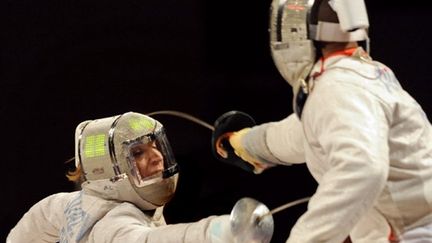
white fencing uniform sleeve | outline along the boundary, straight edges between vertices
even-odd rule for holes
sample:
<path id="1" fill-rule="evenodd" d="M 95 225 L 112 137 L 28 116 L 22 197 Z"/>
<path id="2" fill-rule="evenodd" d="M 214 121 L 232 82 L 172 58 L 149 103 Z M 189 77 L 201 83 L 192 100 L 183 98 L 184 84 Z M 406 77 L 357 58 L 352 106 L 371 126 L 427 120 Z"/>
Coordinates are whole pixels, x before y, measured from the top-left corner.
<path id="1" fill-rule="evenodd" d="M 140 210 L 131 204 L 124 203 L 107 213 L 105 217 L 98 221 L 93 228 L 89 236 L 88 241 L 90 243 L 119 242 L 135 242 L 158 243 L 220 243 L 225 242 L 227 243 L 234 242 L 230 227 L 229 215 L 217 216 L 212 216 L 193 223 L 183 223 L 160 226 L 156 226 L 148 222 L 148 216 L 144 215 Z"/>
<path id="2" fill-rule="evenodd" d="M 296 114 L 293 113 L 283 120 L 279 122 L 275 123 L 268 127 L 267 132 L 266 141 L 267 145 L 272 153 L 281 161 L 292 163 L 301 163 L 305 162 L 304 147 L 304 138 L 303 127 L 301 123 Z"/>
<path id="3" fill-rule="evenodd" d="M 384 110 L 380 103 L 378 98 L 369 93 L 364 87 L 339 83 L 334 86 L 334 82 L 329 84 L 323 83 L 317 87 L 307 101 L 303 115 L 303 124 L 305 128 L 305 137 L 309 142 L 313 153 L 324 153 L 323 159 L 317 162 L 322 172 L 318 179 L 319 185 L 316 192 L 309 202 L 308 211 L 302 215 L 293 228 L 287 242 L 291 243 L 336 242 L 342 242 L 359 221 L 372 207 L 385 185 L 389 170 L 388 127 Z M 312 145 L 310 139 L 314 139 Z"/>
<path id="4" fill-rule="evenodd" d="M 242 140 L 243 145 L 247 152 L 264 162 L 276 164 L 283 164 L 302 163 L 305 161 L 304 154 L 304 138 L 302 125 L 297 116 L 294 113 L 279 122 L 272 122 L 253 127 L 244 137 Z"/>
<path id="5" fill-rule="evenodd" d="M 5 242 L 10 243 L 33 242 L 31 243 L 48 242 L 59 242 L 59 233 L 63 218 L 63 208 L 71 196 L 71 193 L 59 193 L 46 197 L 31 207 L 20 220 L 17 224 L 10 232 Z"/>
<path id="6" fill-rule="evenodd" d="M 350 233 L 350 237 L 353 242 L 358 243 L 368 243 L 372 242 L 377 243 L 389 243 L 389 237 L 392 232 L 392 230 L 388 222 L 382 214 L 378 212 L 375 208 L 372 208 L 366 215 L 365 214 Z"/>

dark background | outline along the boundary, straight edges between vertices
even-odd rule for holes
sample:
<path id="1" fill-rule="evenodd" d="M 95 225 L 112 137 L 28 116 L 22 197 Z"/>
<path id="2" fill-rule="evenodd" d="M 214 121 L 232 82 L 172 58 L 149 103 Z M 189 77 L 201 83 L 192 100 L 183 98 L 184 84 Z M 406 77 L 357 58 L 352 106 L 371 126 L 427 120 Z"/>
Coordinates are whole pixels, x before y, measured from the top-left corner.
<path id="1" fill-rule="evenodd" d="M 291 89 L 278 73 L 271 60 L 267 33 L 269 1 L 231 0 L 210 1 L 194 0 L 185 1 L 91 0 L 3 0 L 0 5 L 1 29 L 0 109 L 2 133 L 2 205 L 0 213 L 1 242 L 20 218 L 34 203 L 51 194 L 62 191 L 72 191 L 74 186 L 63 177 L 69 167 L 63 163 L 74 155 L 74 129 L 79 122 L 134 111 L 145 113 L 158 110 L 176 110 L 189 113 L 212 124 L 217 117 L 228 110 L 242 110 L 253 116 L 258 123 L 281 119 L 291 113 Z M 316 185 L 304 165 L 274 168 L 260 175 L 253 175 L 217 161 L 212 156 L 210 148 L 210 130 L 179 118 L 162 116 L 155 117 L 165 125 L 181 169 L 181 174 L 177 196 L 165 208 L 168 223 L 189 222 L 214 214 L 227 214 L 239 198 L 246 196 L 253 197 L 271 208 L 312 194 Z M 372 56 L 392 68 L 407 91 L 415 97 L 430 117 L 432 113 L 431 99 L 430 36 L 430 14 L 425 6 L 412 3 L 395 5 L 394 1 L 371 1 L 366 1 L 369 11 Z M 305 205 L 300 205 L 274 215 L 275 227 L 273 242 L 285 242 L 292 225 L 305 209 Z"/>

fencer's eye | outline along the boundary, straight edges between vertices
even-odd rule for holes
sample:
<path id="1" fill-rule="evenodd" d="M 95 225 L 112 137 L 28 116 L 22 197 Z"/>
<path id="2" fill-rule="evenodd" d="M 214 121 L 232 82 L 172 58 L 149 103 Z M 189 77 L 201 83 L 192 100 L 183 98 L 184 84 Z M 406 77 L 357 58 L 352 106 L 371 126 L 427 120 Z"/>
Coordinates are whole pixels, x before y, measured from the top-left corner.
<path id="1" fill-rule="evenodd" d="M 134 158 L 136 158 L 142 156 L 144 153 L 144 151 L 140 149 L 134 149 L 136 150 L 132 150 L 131 153 Z"/>

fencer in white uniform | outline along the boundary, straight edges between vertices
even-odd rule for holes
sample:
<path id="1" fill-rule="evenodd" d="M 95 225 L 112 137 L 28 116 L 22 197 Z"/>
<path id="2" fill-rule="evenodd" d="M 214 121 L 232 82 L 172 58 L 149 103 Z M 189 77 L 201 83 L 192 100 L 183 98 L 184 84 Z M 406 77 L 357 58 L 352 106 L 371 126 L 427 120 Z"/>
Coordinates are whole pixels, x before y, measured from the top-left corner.
<path id="1" fill-rule="evenodd" d="M 383 64 L 373 60 L 357 42 L 367 43 L 367 14 L 363 0 L 341 1 L 316 0 L 312 6 L 309 1 L 274 0 L 272 5 L 271 40 L 273 59 L 281 74 L 293 87 L 295 113 L 280 121 L 267 123 L 240 130 L 229 136 L 229 142 L 239 157 L 253 165 L 256 173 L 279 164 L 286 165 L 306 162 L 307 167 L 319 185 L 309 202 L 307 211 L 300 217 L 290 232 L 287 243 L 313 243 L 322 242 L 341 243 L 349 236 L 352 242 L 372 243 L 391 242 L 418 243 L 432 242 L 432 126 L 421 107 L 401 86 L 392 71 Z M 322 52 L 315 56 L 316 49 Z"/>
<path id="2" fill-rule="evenodd" d="M 178 175 L 178 167 L 161 123 L 148 116 L 133 112 L 129 112 L 121 115 L 82 122 L 77 126 L 75 140 L 76 170 L 68 176 L 77 181 L 83 181 L 81 191 L 54 194 L 38 202 L 27 212 L 10 232 L 7 238 L 7 243 L 48 242 L 89 242 L 99 243 L 108 242 L 198 242 L 241 242 L 245 240 L 253 242 L 269 242 L 273 231 L 273 221 L 271 215 L 266 217 L 258 224 L 253 223 L 245 230 L 235 223 L 244 225 L 249 219 L 254 221 L 269 210 L 262 204 L 254 204 L 261 214 L 249 209 L 249 216 L 238 210 L 233 210 L 231 215 L 211 216 L 197 222 L 166 225 L 163 215 L 163 207 L 171 198 L 175 192 Z M 239 220 L 239 215 L 245 220 Z"/>

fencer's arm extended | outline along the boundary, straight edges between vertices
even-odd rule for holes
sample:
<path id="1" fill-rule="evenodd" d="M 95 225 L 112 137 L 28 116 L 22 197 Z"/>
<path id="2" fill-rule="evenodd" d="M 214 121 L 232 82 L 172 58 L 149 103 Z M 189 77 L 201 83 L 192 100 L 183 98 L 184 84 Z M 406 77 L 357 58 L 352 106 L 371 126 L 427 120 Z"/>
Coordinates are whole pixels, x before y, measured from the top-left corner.
<path id="1" fill-rule="evenodd" d="M 188 242 L 193 243 L 234 243 L 234 239 L 231 232 L 229 215 L 216 216 L 212 216 L 193 223 L 183 223 L 166 225 L 157 227 L 143 223 L 149 221 L 141 217 L 147 217 L 137 208 L 131 204 L 124 203 L 109 212 L 99 221 L 95 225 L 90 233 L 88 243 L 119 242 L 136 242 L 159 243 L 184 243 Z"/>
<path id="2" fill-rule="evenodd" d="M 308 210 L 297 222 L 291 231 L 288 243 L 337 242 L 342 242 L 355 228 L 357 224 L 373 207 L 374 203 L 384 188 L 389 169 L 388 125 L 386 116 L 388 108 L 376 97 L 363 87 L 341 83 L 323 83 L 314 90 L 320 94 L 308 98 L 308 108 L 303 115 L 306 139 L 311 140 L 309 144 L 316 147 L 315 153 L 322 153 L 321 159 L 315 167 L 316 171 L 326 168 L 318 178 L 319 184 L 316 192 L 309 202 Z"/>
<path id="3" fill-rule="evenodd" d="M 301 122 L 295 114 L 291 114 L 286 118 L 280 121 L 265 123 L 233 134 L 230 139 L 230 143 L 236 151 L 244 151 L 246 155 L 245 159 L 249 162 L 254 160 L 264 164 L 282 164 L 287 165 L 295 163 L 302 163 L 305 161 L 304 154 L 304 136 Z"/>
<path id="4" fill-rule="evenodd" d="M 107 242 L 126 242 L 169 243 L 241 243 L 245 242 L 264 243 L 269 243 L 272 237 L 274 228 L 274 222 L 269 210 L 265 205 L 254 199 L 245 197 L 237 201 L 229 215 L 214 216 L 210 216 L 197 222 L 173 224 L 154 227 L 155 221 L 148 221 L 148 215 L 143 214 L 134 206 L 128 203 L 124 203 L 107 213 L 93 228 L 88 242 L 100 243 Z"/>
<path id="5" fill-rule="evenodd" d="M 64 204 L 69 200 L 71 194 L 65 193 L 57 193 L 43 199 L 31 207 L 24 215 L 17 224 L 10 232 L 6 241 L 8 243 L 31 242 L 39 243 L 40 242 L 59 242 L 59 232 L 62 224 Z"/>
<path id="6" fill-rule="evenodd" d="M 127 242 L 170 243 L 178 242 L 205 243 L 235 243 L 234 238 L 231 232 L 229 215 L 216 216 L 212 216 L 193 223 L 184 223 L 161 226 L 157 227 L 143 222 L 149 222 L 148 216 L 144 214 L 136 207 L 128 203 L 123 203 L 111 210 L 92 227 L 88 239 L 87 243 L 120 242 Z M 73 194 L 65 193 L 59 193 L 50 196 L 33 205 L 30 210 L 26 213 L 8 235 L 6 243 L 36 242 L 34 243 L 58 242 L 62 226 L 68 227 L 64 225 L 64 212 L 65 204 L 71 201 Z"/>

